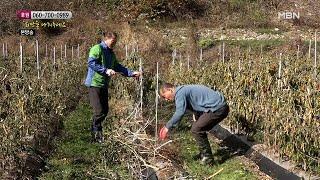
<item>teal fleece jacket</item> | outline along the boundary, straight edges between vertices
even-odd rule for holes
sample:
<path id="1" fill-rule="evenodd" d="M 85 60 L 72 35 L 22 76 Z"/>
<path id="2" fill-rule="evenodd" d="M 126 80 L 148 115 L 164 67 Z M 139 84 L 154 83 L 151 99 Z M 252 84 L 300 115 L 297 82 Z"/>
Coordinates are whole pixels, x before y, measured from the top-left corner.
<path id="1" fill-rule="evenodd" d="M 187 108 L 193 111 L 204 112 L 210 112 L 208 111 L 214 112 L 220 108 L 226 105 L 226 102 L 224 96 L 219 92 L 202 85 L 184 85 L 176 87 L 174 94 L 175 92 L 175 102 L 176 110 L 171 119 L 167 122 L 166 127 L 169 129 L 176 126 L 180 121 L 184 114 Z"/>

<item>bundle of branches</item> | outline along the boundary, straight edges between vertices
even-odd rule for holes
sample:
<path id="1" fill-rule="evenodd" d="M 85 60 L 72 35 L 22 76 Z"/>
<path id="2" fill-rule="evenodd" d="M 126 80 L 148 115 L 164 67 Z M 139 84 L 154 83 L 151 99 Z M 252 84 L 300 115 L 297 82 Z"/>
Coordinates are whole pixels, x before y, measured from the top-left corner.
<path id="1" fill-rule="evenodd" d="M 114 113 L 116 110 L 116 118 L 108 118 L 116 121 L 108 122 L 107 129 L 105 136 L 105 144 L 109 144 L 104 150 L 106 162 L 121 163 L 126 165 L 131 177 L 139 179 L 144 178 L 155 178 L 156 176 L 160 176 L 166 179 L 181 176 L 183 170 L 182 168 L 177 161 L 177 156 L 176 148 L 172 146 L 174 144 L 173 140 L 163 141 L 158 140 L 157 136 L 156 123 L 154 114 L 155 104 L 154 100 L 156 92 L 149 89 L 154 89 L 155 84 L 151 74 L 146 79 L 138 81 L 132 79 L 128 79 L 117 77 L 116 81 L 112 82 L 111 90 L 112 97 L 110 101 Z M 129 61 L 122 62 L 133 69 L 137 69 L 138 61 Z M 121 103 L 125 101 L 125 105 Z M 116 98 L 121 96 L 121 99 Z"/>

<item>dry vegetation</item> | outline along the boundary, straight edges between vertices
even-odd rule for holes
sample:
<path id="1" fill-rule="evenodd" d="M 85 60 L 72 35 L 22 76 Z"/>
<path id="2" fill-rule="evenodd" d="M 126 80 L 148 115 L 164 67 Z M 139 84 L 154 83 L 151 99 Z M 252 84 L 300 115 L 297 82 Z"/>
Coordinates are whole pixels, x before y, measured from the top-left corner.
<path id="1" fill-rule="evenodd" d="M 81 83 L 84 71 L 84 63 L 79 61 L 78 63 L 57 59 L 57 63 L 54 67 L 51 59 L 41 59 L 41 79 L 37 78 L 35 58 L 31 56 L 25 57 L 23 61 L 24 69 L 21 74 L 18 59 L 14 56 L 10 56 L 5 59 L 1 59 L 1 70 L 0 109 L 1 125 L 0 134 L 2 135 L 1 142 L 0 156 L 1 162 L 1 176 L 5 178 L 13 177 L 20 178 L 24 175 L 34 175 L 39 172 L 39 168 L 43 168 L 44 158 L 51 152 L 53 138 L 57 135 L 61 128 L 62 122 L 62 117 L 69 112 L 76 106 L 81 94 L 83 88 L 77 85 Z"/>
<path id="2" fill-rule="evenodd" d="M 276 20 L 278 11 L 295 8 L 294 2 L 278 0 L 268 1 L 256 0 L 246 1 L 242 0 L 216 1 L 185 1 L 181 0 L 167 1 L 151 1 L 147 0 L 137 3 L 125 0 L 113 0 L 69 1 L 8 1 L 0 1 L 0 23 L 1 37 L 8 43 L 10 56 L 5 59 L 0 59 L 0 93 L 1 145 L 0 152 L 1 168 L 0 174 L 4 177 L 19 177 L 38 174 L 37 165 L 33 167 L 29 164 L 43 164 L 43 157 L 47 157 L 51 147 L 50 143 L 60 130 L 62 117 L 76 105 L 83 91 L 82 82 L 85 75 L 85 56 L 79 61 L 58 62 L 57 68 L 52 66 L 52 57 L 42 63 L 42 78 L 38 81 L 33 54 L 33 46 L 26 46 L 35 42 L 30 38 L 15 38 L 17 29 L 23 24 L 15 19 L 15 9 L 54 10 L 71 10 L 74 14 L 74 18 L 68 22 L 68 28 L 57 31 L 40 30 L 38 38 L 40 42 L 45 42 L 58 48 L 60 44 L 80 44 L 83 55 L 87 53 L 87 49 L 99 39 L 102 31 L 106 29 L 119 31 L 120 36 L 118 54 L 120 58 L 124 57 L 124 45 L 129 46 L 129 51 L 138 46 L 140 55 L 144 60 L 145 77 L 143 86 L 145 94 L 143 102 L 147 111 L 143 112 L 144 119 L 131 119 L 124 127 L 121 121 L 115 123 L 121 127 L 119 131 L 114 131 L 110 140 L 128 154 L 119 156 L 119 160 L 128 158 L 130 172 L 136 177 L 146 165 L 157 166 L 151 160 L 156 156 L 164 161 L 169 156 L 168 152 L 156 152 L 157 145 L 149 134 L 154 134 L 147 125 L 153 116 L 153 104 L 155 83 L 154 79 L 155 61 L 160 62 L 160 72 L 167 80 L 178 84 L 187 83 L 202 83 L 222 90 L 229 100 L 232 110 L 227 124 L 237 132 L 244 132 L 258 140 L 268 144 L 282 155 L 294 160 L 305 169 L 319 172 L 319 94 L 317 81 L 313 75 L 313 65 L 311 60 L 307 58 L 307 45 L 300 44 L 301 51 L 304 55 L 296 58 L 296 44 L 292 46 L 281 46 L 272 50 L 260 57 L 260 49 L 249 53 L 247 49 L 230 48 L 226 54 L 226 63 L 216 62 L 221 55 L 217 56 L 218 46 L 214 41 L 204 52 L 204 62 L 198 62 L 199 52 L 197 30 L 203 27 L 244 28 L 272 28 L 277 27 L 282 29 L 309 28 L 319 28 L 319 21 L 316 17 L 319 8 L 316 1 L 296 2 L 302 7 L 300 12 L 305 16 L 299 21 L 280 22 Z M 123 99 L 126 103 L 115 105 L 122 122 L 132 112 L 137 110 L 138 97 L 131 97 L 136 91 L 138 84 L 125 80 L 119 80 L 113 90 L 114 97 Z M 182 46 L 166 41 L 160 30 L 166 27 L 174 28 L 190 26 L 187 31 L 187 42 Z M 21 42 L 26 45 L 25 69 L 22 74 L 17 71 L 19 67 L 17 43 Z M 172 50 L 177 47 L 183 58 L 180 72 L 180 64 L 170 67 Z M 279 59 L 275 54 L 281 52 L 289 52 L 283 55 L 281 78 L 278 77 Z M 129 66 L 137 68 L 137 64 L 130 64 L 139 59 L 133 54 L 126 62 Z M 186 62 L 187 54 L 191 60 L 191 67 L 187 71 Z M 124 104 L 129 104 L 128 109 L 123 109 Z M 50 44 L 49 40 L 55 42 Z"/>
<path id="3" fill-rule="evenodd" d="M 229 59 L 224 64 L 221 59 L 213 63 L 211 58 L 195 64 L 188 70 L 185 60 L 176 62 L 176 65 L 171 67 L 170 74 L 166 76 L 168 80 L 177 84 L 191 84 L 196 83 L 209 85 L 214 89 L 221 90 L 227 98 L 232 110 L 230 115 L 226 124 L 237 133 L 244 133 L 255 140 L 266 144 L 281 154 L 284 159 L 287 157 L 298 162 L 299 166 L 310 170 L 319 171 L 319 146 L 320 124 L 318 116 L 320 112 L 319 99 L 319 84 L 317 80 L 318 74 L 315 77 L 313 60 L 308 58 L 307 54 L 298 58 L 293 52 L 289 50 L 282 56 L 281 63 L 278 55 L 269 52 L 267 56 L 260 56 L 247 50 L 243 53 L 235 48 L 232 53 L 229 46 Z M 316 68 L 318 73 L 319 68 Z"/>

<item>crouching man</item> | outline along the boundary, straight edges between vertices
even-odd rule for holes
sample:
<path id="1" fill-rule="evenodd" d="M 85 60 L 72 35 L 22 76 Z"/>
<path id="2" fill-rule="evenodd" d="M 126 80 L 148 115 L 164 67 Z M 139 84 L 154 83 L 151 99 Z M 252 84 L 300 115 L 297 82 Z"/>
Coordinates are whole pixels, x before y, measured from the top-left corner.
<path id="1" fill-rule="evenodd" d="M 175 101 L 176 110 L 173 116 L 161 130 L 159 136 L 161 140 L 165 139 L 167 135 L 169 130 L 176 126 L 180 121 L 185 113 L 186 109 L 193 111 L 195 116 L 196 121 L 194 121 L 191 130 L 193 136 L 197 143 L 200 153 L 194 157 L 201 160 L 201 164 L 213 164 L 213 156 L 210 145 L 207 135 L 207 131 L 209 131 L 216 125 L 226 118 L 229 112 L 229 108 L 223 95 L 219 92 L 202 85 L 183 85 L 175 87 L 175 86 L 169 83 L 165 83 L 161 86 L 160 93 L 161 97 L 168 101 Z"/>

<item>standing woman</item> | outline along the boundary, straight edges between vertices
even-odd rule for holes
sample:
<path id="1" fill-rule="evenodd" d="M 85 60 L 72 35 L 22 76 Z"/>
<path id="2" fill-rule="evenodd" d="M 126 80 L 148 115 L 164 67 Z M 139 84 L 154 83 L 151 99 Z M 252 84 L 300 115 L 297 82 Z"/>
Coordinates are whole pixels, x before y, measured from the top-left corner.
<path id="1" fill-rule="evenodd" d="M 119 63 L 113 51 L 113 47 L 114 47 L 117 41 L 117 34 L 113 32 L 107 32 L 103 34 L 103 38 L 100 44 L 96 44 L 90 49 L 88 61 L 88 71 L 86 79 L 85 84 L 89 89 L 89 94 L 90 104 L 93 109 L 93 113 L 91 129 L 93 137 L 93 141 L 101 143 L 103 142 L 102 123 L 106 117 L 108 112 L 108 85 L 111 77 L 118 72 L 127 77 L 138 77 L 143 73 L 138 71 L 133 71 L 125 67 Z"/>

